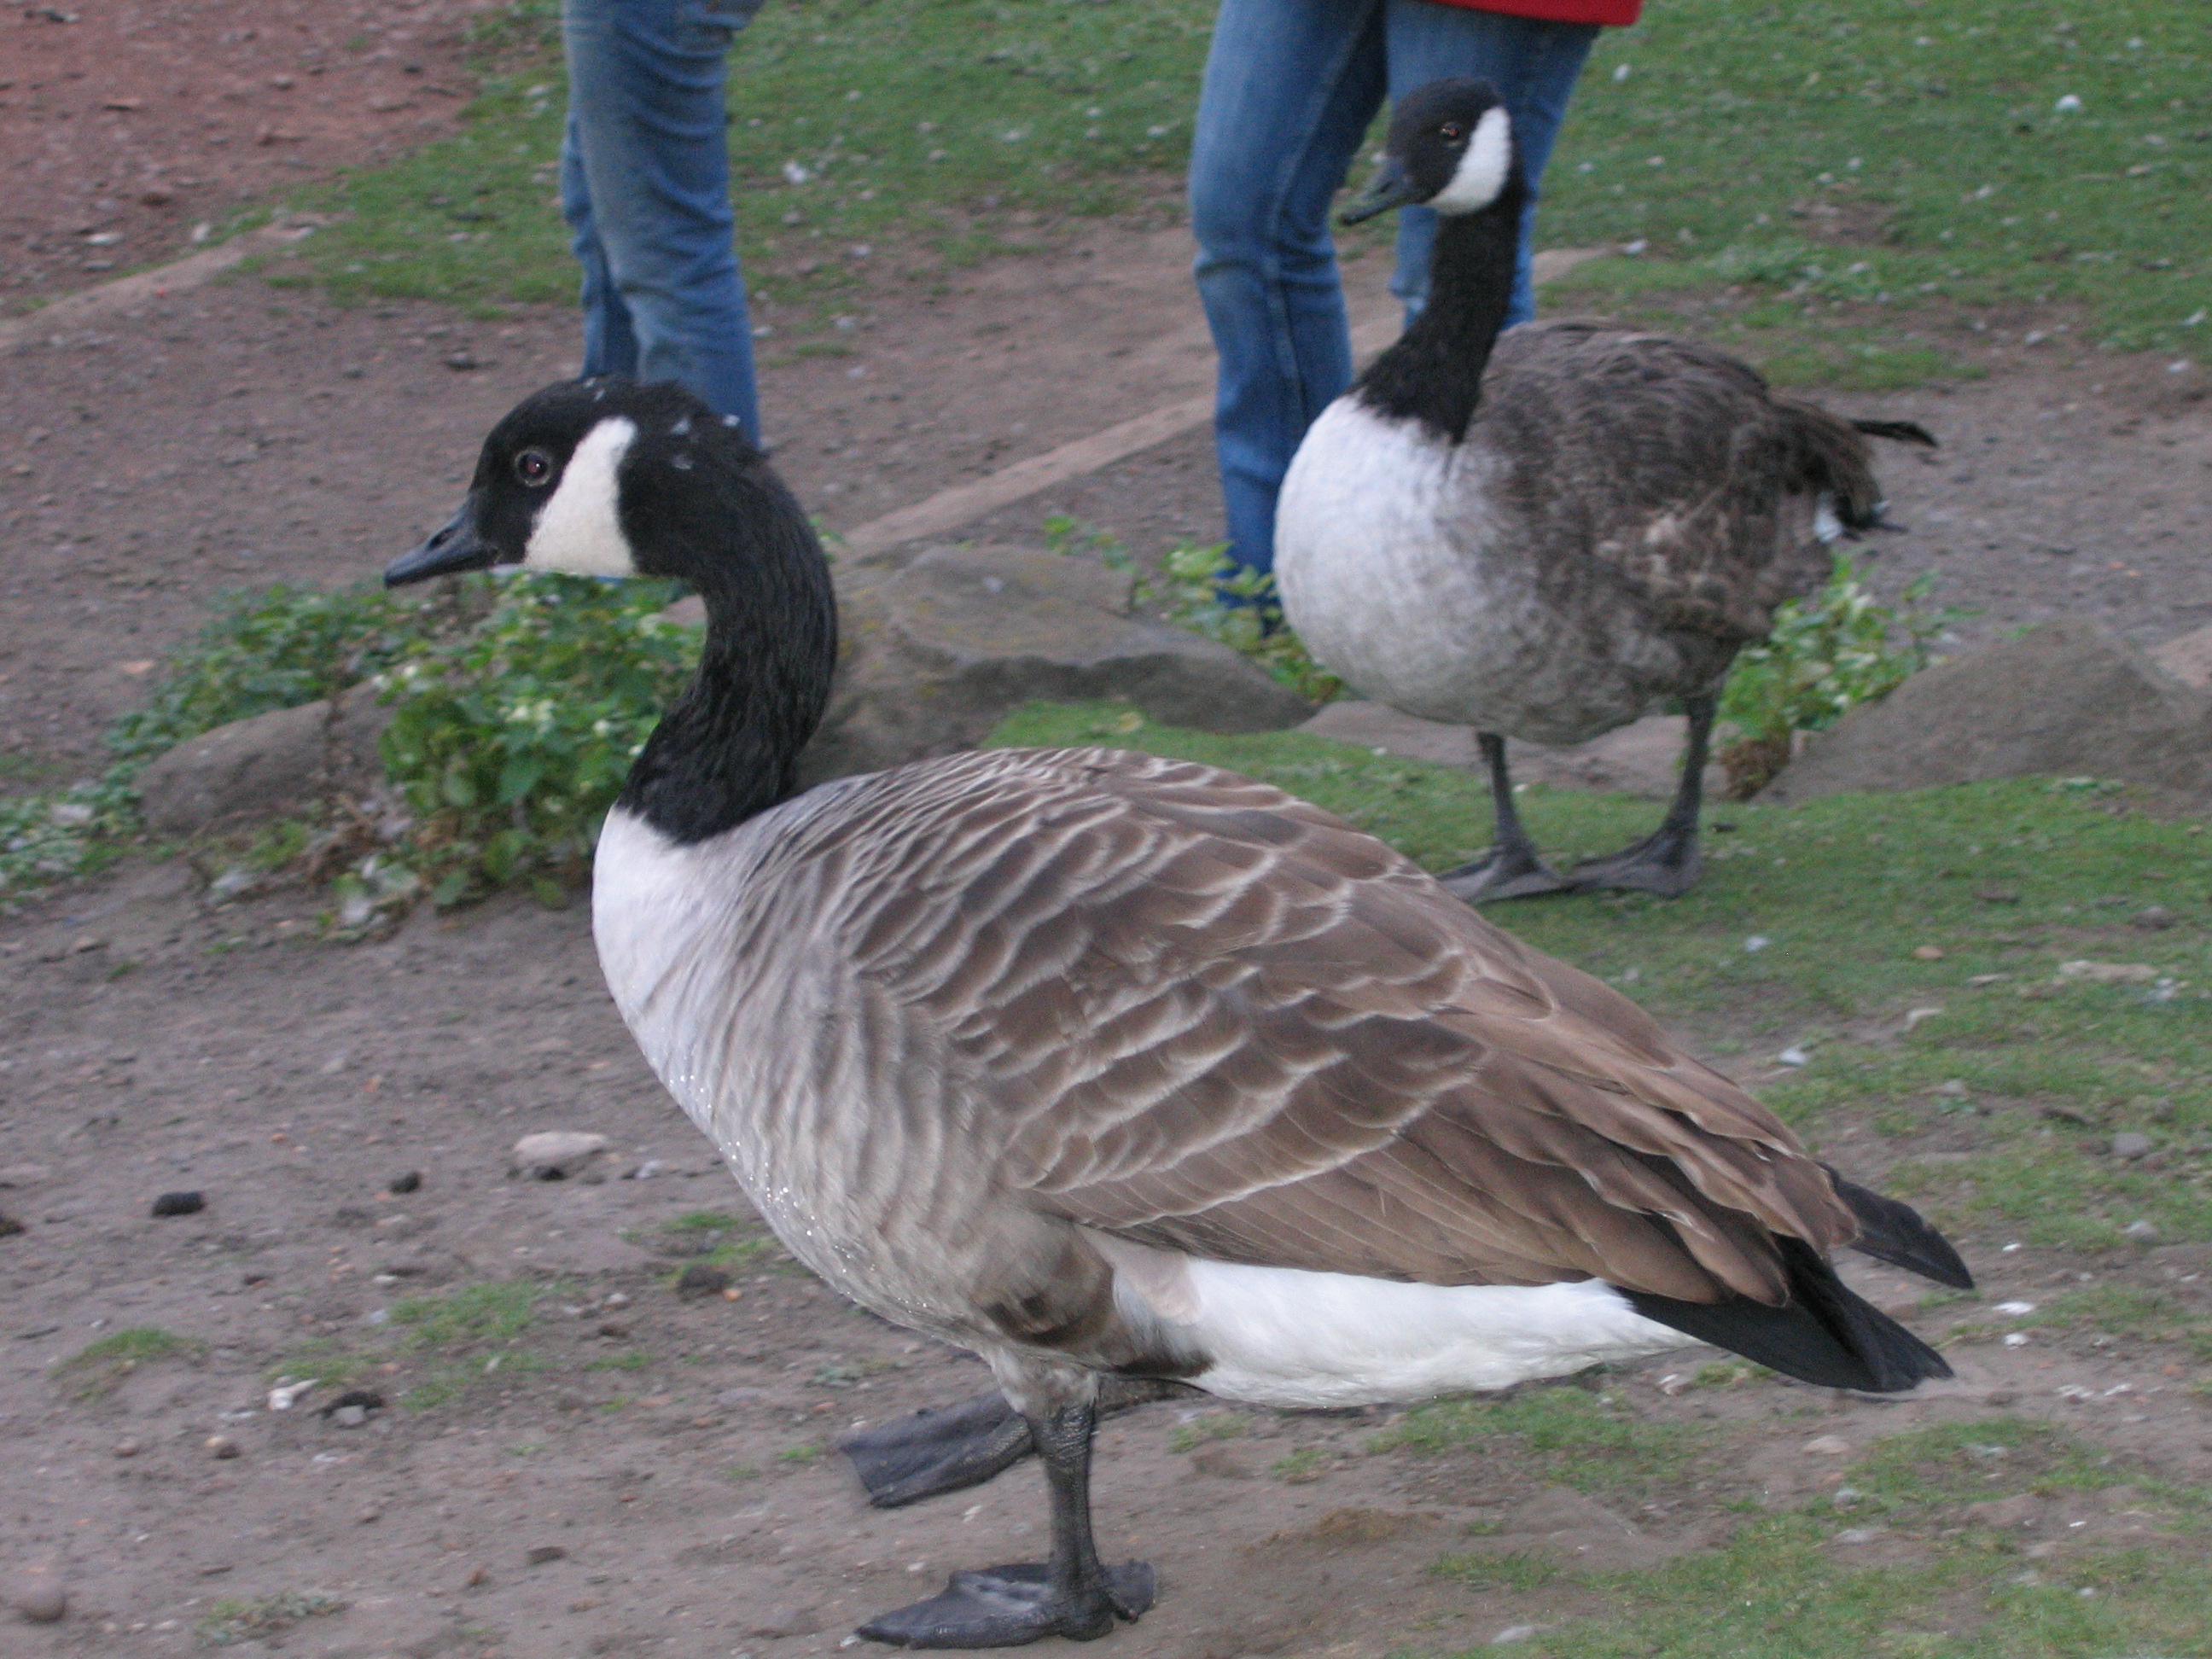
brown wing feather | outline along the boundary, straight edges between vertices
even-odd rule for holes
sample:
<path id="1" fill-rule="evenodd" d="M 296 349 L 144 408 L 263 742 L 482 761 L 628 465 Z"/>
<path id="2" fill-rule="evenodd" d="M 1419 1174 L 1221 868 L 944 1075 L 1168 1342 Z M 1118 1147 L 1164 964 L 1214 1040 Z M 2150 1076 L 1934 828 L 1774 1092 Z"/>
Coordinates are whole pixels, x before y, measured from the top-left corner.
<path id="1" fill-rule="evenodd" d="M 1686 1301 L 1784 1296 L 1774 1232 L 1830 1250 L 1856 1236 L 1850 1213 L 1790 1133 L 1742 1091 L 1675 1048 L 1642 1011 L 1599 982 L 1514 940 L 1369 835 L 1267 786 L 1196 765 L 1099 750 L 972 756 L 931 765 L 927 803 L 886 781 L 902 852 L 865 884 L 879 895 L 855 953 L 863 975 L 941 1031 L 975 1106 L 1001 1119 L 997 1187 L 1047 1214 L 1212 1258 L 1446 1284 L 1540 1283 L 1589 1276 Z"/>
<path id="2" fill-rule="evenodd" d="M 1879 498 L 1866 440 L 1846 422 L 1809 404 L 1774 395 L 1756 372 L 1725 355 L 1693 343 L 1574 320 L 1525 326 L 1503 335 L 1493 356 L 1473 435 L 1512 463 L 1503 489 L 1522 513 L 1547 527 L 1542 544 L 1589 549 L 1587 562 L 1564 562 L 1549 574 L 1561 584 L 1605 579 L 1620 584 L 1649 602 L 1660 625 L 1740 642 L 1767 635 L 1777 608 L 1817 588 L 1830 573 L 1830 552 L 1811 532 L 1812 501 L 1828 495 L 1844 524 L 1861 528 L 1874 521 Z"/>

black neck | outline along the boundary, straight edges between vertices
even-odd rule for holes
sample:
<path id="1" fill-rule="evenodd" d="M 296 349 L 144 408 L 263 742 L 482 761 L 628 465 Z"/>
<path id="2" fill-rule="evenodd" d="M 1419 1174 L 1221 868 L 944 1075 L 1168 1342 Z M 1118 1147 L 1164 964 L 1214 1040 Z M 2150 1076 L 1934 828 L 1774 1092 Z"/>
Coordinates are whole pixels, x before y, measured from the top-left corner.
<path id="1" fill-rule="evenodd" d="M 1511 301 L 1526 191 L 1516 173 L 1491 205 L 1475 213 L 1440 216 L 1432 254 L 1428 295 L 1424 309 L 1397 342 L 1361 375 L 1355 390 L 1363 403 L 1388 415 L 1419 419 L 1451 443 L 1462 441 L 1479 403 L 1481 377 Z"/>
<path id="2" fill-rule="evenodd" d="M 656 728 L 632 766 L 617 803 L 679 844 L 693 843 L 722 833 L 799 792 L 798 758 L 823 718 L 836 656 L 836 610 L 826 564 L 804 515 L 779 483 L 763 474 L 749 482 L 767 490 L 723 521 L 744 525 L 747 545 L 734 556 L 722 549 L 704 575 L 695 576 L 708 613 L 707 636 L 698 672 Z"/>

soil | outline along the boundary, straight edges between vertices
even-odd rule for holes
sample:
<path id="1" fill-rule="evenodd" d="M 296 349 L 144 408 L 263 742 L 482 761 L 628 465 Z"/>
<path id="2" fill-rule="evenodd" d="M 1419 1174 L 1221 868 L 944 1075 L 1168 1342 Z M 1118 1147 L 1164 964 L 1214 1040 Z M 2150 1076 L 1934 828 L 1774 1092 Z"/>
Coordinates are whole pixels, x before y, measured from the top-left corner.
<path id="1" fill-rule="evenodd" d="M 865 1615 L 935 1591 L 947 1569 L 1035 1555 L 1043 1510 L 1035 1468 L 908 1511 L 870 1511 L 829 1440 L 849 1424 L 953 1401 L 986 1386 L 980 1365 L 854 1312 L 765 1251 L 738 1267 L 729 1296 L 678 1297 L 678 1215 L 744 1207 L 735 1188 L 644 1069 L 600 987 L 583 915 L 507 899 L 350 948 L 314 939 L 315 895 L 285 889 L 216 907 L 192 864 L 134 863 L 0 921 L 0 1208 L 25 1231 L 1 1239 L 0 1443 L 9 1447 L 0 1578 L 54 1563 L 70 1589 L 64 1622 L 1 1626 L 25 1656 L 184 1654 L 216 1601 L 321 1589 L 350 1605 L 258 1642 L 320 1656 L 816 1655 Z M 245 276 L 16 346 L 0 386 L 0 477 L 7 481 L 0 723 L 15 783 L 96 769 L 100 732 L 221 589 L 272 580 L 334 584 L 363 579 L 448 512 L 483 431 L 517 396 L 571 368 L 574 319 L 552 309 L 478 322 L 423 304 L 349 310 Z M 1355 1654 L 1477 1644 L 1500 1630 L 1600 1609 L 1586 1590 L 1472 1590 L 1426 1571 L 1475 1523 L 1589 1565 L 1637 1565 L 1723 1537 L 1732 1502 L 1791 1503 L 1840 1479 L 1812 1438 L 1849 1442 L 2002 1406 L 2054 1418 L 2177 1479 L 2212 1477 L 2204 1364 L 2181 1350 L 2082 1335 L 1959 1349 L 1960 1382 L 1893 1405 L 1771 1384 L 1674 1391 L 1708 1354 L 1674 1355 L 1605 1382 L 1650 1421 L 1720 1419 L 1731 1454 L 1682 1488 L 1607 1506 L 1561 1496 L 1508 1453 L 1367 1454 L 1383 1415 L 1252 1414 L 1243 1435 L 1214 1440 L 1205 1401 L 1146 1407 L 1103 1432 L 1097 1496 L 1107 1550 L 1160 1565 L 1161 1606 L 1111 1643 L 1123 1655 Z M 1835 404 L 1928 423 L 1946 448 L 1887 460 L 1902 538 L 1872 544 L 1884 582 L 1937 567 L 1972 637 L 2046 615 L 2099 615 L 2148 644 L 2212 620 L 2212 419 L 2201 370 L 2018 343 L 2026 319 L 1977 342 L 1988 378 Z M 827 527 L 838 530 L 1173 399 L 1204 380 L 1180 234 L 1104 226 L 927 289 L 889 282 L 854 312 L 850 355 L 772 358 L 763 375 L 780 465 Z M 969 534 L 1032 540 L 1046 513 L 1067 511 L 1149 554 L 1170 538 L 1219 534 L 1206 441 L 1197 433 L 996 514 Z M 1962 1239 L 1991 1299 L 2081 1281 L 2154 1285 L 2202 1305 L 2212 1250 L 2179 1246 L 2089 1261 Z M 520 1279 L 543 1289 L 536 1320 L 507 1346 L 410 1348 L 402 1299 Z M 550 1127 L 608 1134 L 602 1178 L 538 1183 L 507 1174 L 514 1139 Z M 152 1326 L 191 1343 L 95 1389 L 61 1364 L 106 1334 Z M 272 1412 L 275 1379 L 311 1377 L 344 1353 L 391 1402 L 353 1429 L 321 1416 L 335 1380 Z M 2061 1559 L 2149 1526 L 2117 1498 L 2028 1519 Z M 436 40 L 455 9 L 298 13 L 325 46 L 362 16 Z M 1923 1289 L 1872 1269 L 1856 1276 L 1878 1303 L 1906 1309 Z M 90 38 L 86 21 L 0 24 L 38 41 Z M 205 1209 L 155 1219 L 158 1194 L 190 1188 Z M 1380 270 L 1354 266 L 1358 307 L 1377 304 Z M 73 131 L 108 125 L 85 86 Z M 443 1380 L 448 1398 L 410 1407 L 406 1392 Z M 374 128 L 332 129 L 331 158 Z"/>
<path id="2" fill-rule="evenodd" d="M 443 0 L 147 0 L 125 6 L 70 3 L 12 6 L 0 20 L 0 155 L 9 184 L 0 210 L 0 311 L 11 311 L 182 253 L 240 210 L 343 167 L 366 163 L 451 131 L 475 83 L 465 66 L 464 25 L 482 6 Z"/>

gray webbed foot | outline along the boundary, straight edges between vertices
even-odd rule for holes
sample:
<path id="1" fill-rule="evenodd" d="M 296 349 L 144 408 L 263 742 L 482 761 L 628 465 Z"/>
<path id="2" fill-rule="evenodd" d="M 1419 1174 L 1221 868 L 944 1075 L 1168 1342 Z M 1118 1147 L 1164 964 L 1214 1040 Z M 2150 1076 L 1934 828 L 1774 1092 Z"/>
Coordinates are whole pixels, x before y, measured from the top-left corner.
<path id="1" fill-rule="evenodd" d="M 1440 874 L 1438 879 L 1453 896 L 1473 906 L 1498 901 L 1577 891 L 1578 883 L 1555 872 L 1540 858 L 1494 848 L 1472 862 Z"/>
<path id="2" fill-rule="evenodd" d="M 1072 1640 L 1092 1640 L 1112 1631 L 1117 1620 L 1134 1620 L 1152 1605 L 1156 1585 L 1152 1566 L 1141 1561 L 1103 1569 L 1103 1580 L 1089 1595 L 1055 1593 L 1049 1568 L 1042 1564 L 1018 1564 L 954 1573 L 939 1595 L 882 1615 L 859 1628 L 857 1635 L 878 1643 L 921 1649 L 977 1649 L 1019 1645 L 1055 1636 Z"/>
<path id="3" fill-rule="evenodd" d="M 936 1410 L 920 1412 L 848 1434 L 837 1445 L 852 1462 L 874 1507 L 894 1508 L 982 1484 L 1036 1450 L 1029 1424 L 996 1390 Z"/>
<path id="4" fill-rule="evenodd" d="M 1669 898 L 1678 896 L 1693 886 L 1702 872 L 1703 860 L 1694 829 L 1686 833 L 1665 828 L 1612 856 L 1577 864 L 1568 873 L 1569 884 L 1576 890 L 1639 890 Z"/>

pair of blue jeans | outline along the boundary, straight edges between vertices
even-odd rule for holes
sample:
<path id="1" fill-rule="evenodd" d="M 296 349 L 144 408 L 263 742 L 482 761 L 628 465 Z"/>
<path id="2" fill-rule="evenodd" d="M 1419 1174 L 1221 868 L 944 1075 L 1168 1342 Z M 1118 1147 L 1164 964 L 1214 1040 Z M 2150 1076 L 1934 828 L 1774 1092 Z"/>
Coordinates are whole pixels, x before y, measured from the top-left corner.
<path id="1" fill-rule="evenodd" d="M 1279 485 L 1309 425 L 1350 383 L 1352 367 L 1346 318 L 1328 220 L 1330 204 L 1381 104 L 1445 76 L 1486 80 L 1506 101 L 1531 200 L 1509 326 L 1534 314 L 1528 266 L 1535 189 L 1598 27 L 1546 21 L 1420 0 L 1222 0 L 1205 75 L 1189 172 L 1192 228 L 1200 249 L 1194 274 L 1220 361 L 1215 432 L 1231 550 L 1240 563 L 1271 570 Z M 1419 206 L 1401 210 L 1392 289 L 1413 313 L 1425 296 L 1436 216 Z"/>
<path id="2" fill-rule="evenodd" d="M 762 0 L 563 0 L 562 26 L 570 99 L 561 166 L 561 203 L 580 266 L 586 372 L 681 382 L 721 414 L 735 416 L 755 443 L 761 441 L 750 317 L 733 239 L 724 90 L 727 49 Z"/>

